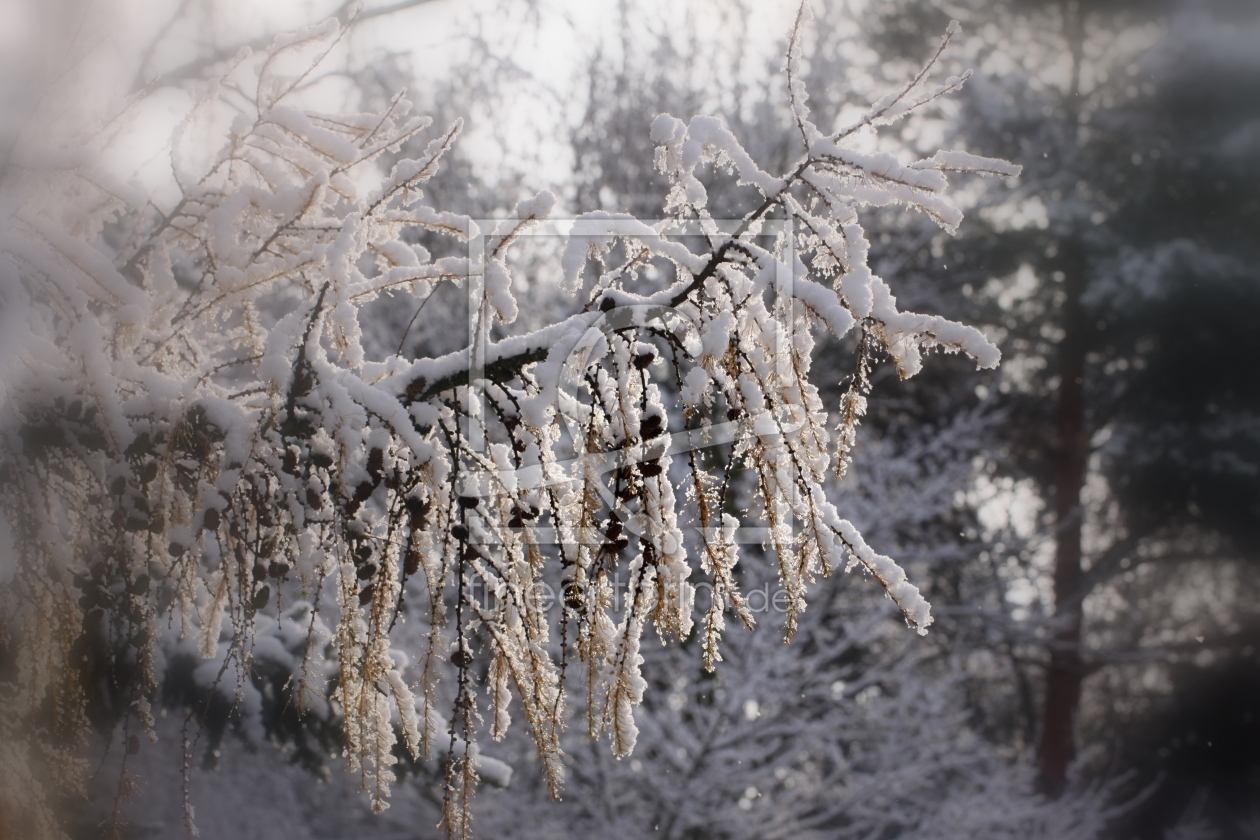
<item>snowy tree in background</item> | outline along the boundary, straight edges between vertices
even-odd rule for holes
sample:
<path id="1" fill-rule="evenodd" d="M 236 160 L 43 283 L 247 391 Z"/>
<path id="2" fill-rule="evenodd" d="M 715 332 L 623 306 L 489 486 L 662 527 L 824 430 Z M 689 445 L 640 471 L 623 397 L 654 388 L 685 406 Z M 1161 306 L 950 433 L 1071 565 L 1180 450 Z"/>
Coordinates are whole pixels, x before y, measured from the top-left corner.
<path id="1" fill-rule="evenodd" d="M 985 467 L 990 498 L 1020 493 L 1041 511 L 1017 527 L 995 526 L 994 572 L 1014 583 L 1011 609 L 988 626 L 1006 638 L 1014 681 L 1031 687 L 1021 717 L 1041 756 L 1041 789 L 1056 795 L 1075 780 L 1121 766 L 1134 770 L 1133 792 L 1159 784 L 1116 831 L 1156 838 L 1205 791 L 1211 792 L 1196 813 L 1228 837 L 1256 799 L 1255 746 L 1253 691 L 1220 688 L 1217 680 L 1254 684 L 1258 570 L 1260 383 L 1247 361 L 1258 351 L 1253 323 L 1259 308 L 1255 241 L 1257 172 L 1257 10 L 1254 4 L 1223 2 L 998 4 L 982 1 L 950 8 L 977 37 L 955 47 L 982 71 L 963 97 L 956 143 L 1026 163 L 1019 188 L 992 197 L 998 204 L 968 217 L 969 228 L 936 252 L 958 283 L 966 282 L 971 308 L 944 312 L 1001 330 L 1004 364 L 987 397 L 1013 417 L 994 437 Z M 884 54 L 910 55 L 915 38 L 943 26 L 943 11 L 910 0 L 881 5 L 874 36 Z"/>
<path id="2" fill-rule="evenodd" d="M 310 751 L 319 728 L 335 728 L 351 771 L 361 775 L 375 811 L 385 809 L 399 758 L 443 757 L 443 825 L 450 836 L 469 837 L 479 729 L 502 739 L 515 713 L 524 718 L 550 795 L 562 788 L 561 733 L 577 707 L 588 735 L 608 737 L 614 756 L 630 756 L 640 735 L 634 709 L 644 700 L 642 637 L 650 624 L 663 640 L 691 637 L 696 583 L 711 593 L 697 632 L 706 670 L 720 663 L 726 614 L 754 624 L 738 570 L 741 527 L 757 525 L 784 597 L 786 639 L 801 631 L 809 584 L 844 567 L 869 573 L 919 634 L 932 623 L 930 607 L 896 562 L 874 550 L 825 493 L 828 475 L 845 472 L 866 405 L 866 372 L 875 353 L 890 356 L 902 378 L 917 374 L 929 349 L 963 353 L 988 368 L 999 354 L 978 330 L 938 316 L 899 311 L 889 285 L 870 270 L 860 208 L 903 204 L 953 232 L 962 214 L 944 195 L 949 171 L 1015 176 L 1019 167 L 949 149 L 909 163 L 854 142 L 961 86 L 966 77 L 931 77 L 956 23 L 918 74 L 849 124 L 826 132 L 811 121 L 798 65 L 800 18 L 785 63 L 800 157 L 779 177 L 762 170 L 719 119 L 660 116 L 650 126 L 658 167 L 672 183 L 661 222 L 599 211 L 573 221 L 560 271 L 575 312 L 541 329 L 494 340 L 518 315 L 508 250 L 553 210 L 550 193 L 518 204 L 516 218 L 486 227 L 428 204 L 422 190 L 459 134 L 459 124 L 434 130 L 399 94 L 380 112 L 329 115 L 303 105 L 303 91 L 343 27 L 336 22 L 278 40 L 259 57 L 241 53 L 203 93 L 171 141 L 171 184 L 151 197 L 95 161 L 91 144 L 55 150 L 31 132 L 14 140 L 4 174 L 3 285 L 5 332 L 2 500 L 14 562 L 5 567 L 0 713 L 0 820 L 19 835 L 56 836 L 60 803 L 80 791 L 91 769 L 80 750 L 91 727 L 121 731 L 126 754 L 137 752 L 173 667 L 211 701 L 194 702 L 185 729 L 186 767 L 213 698 L 247 714 L 277 708 L 300 719 L 292 736 Z M 416 317 L 438 284 L 464 285 L 470 298 L 468 347 L 441 357 L 366 356 L 359 307 L 384 294 L 414 298 Z M 816 331 L 858 336 L 848 389 L 834 417 L 825 412 L 809 370 Z M 732 223 L 711 216 L 703 176 L 710 165 L 756 195 L 756 208 Z M 468 244 L 463 254 L 435 258 L 416 238 L 421 229 Z M 380 175 L 375 161 L 424 134 L 423 152 Z M 704 247 L 693 251 L 677 235 L 695 228 Z M 748 498 L 730 492 L 740 473 L 749 476 Z M 126 109 L 106 121 L 102 137 L 129 118 Z M 120 801 L 132 783 L 124 767 L 117 778 Z M 207 157 L 204 137 L 223 137 Z M 288 678 L 261 679 L 271 665 Z"/>

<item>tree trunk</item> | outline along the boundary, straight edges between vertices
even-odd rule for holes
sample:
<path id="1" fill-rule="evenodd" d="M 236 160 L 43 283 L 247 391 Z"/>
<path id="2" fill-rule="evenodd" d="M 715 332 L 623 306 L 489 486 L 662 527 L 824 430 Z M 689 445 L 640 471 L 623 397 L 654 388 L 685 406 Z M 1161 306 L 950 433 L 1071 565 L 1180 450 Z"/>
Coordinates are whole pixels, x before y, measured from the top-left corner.
<path id="1" fill-rule="evenodd" d="M 1053 482 L 1055 518 L 1055 556 L 1054 579 L 1055 613 L 1043 704 L 1038 787 L 1047 796 L 1058 797 L 1065 788 L 1068 767 L 1076 755 L 1074 726 L 1084 677 L 1080 649 L 1084 597 L 1081 540 L 1083 514 L 1081 499 L 1089 452 L 1089 436 L 1085 421 L 1084 380 L 1089 328 L 1083 303 L 1088 263 L 1080 234 L 1062 237 L 1058 265 L 1063 274 L 1062 337 L 1057 367 L 1058 383 Z M 1063 107 L 1071 133 L 1063 152 L 1065 164 L 1076 160 L 1079 152 L 1081 66 L 1084 58 L 1085 10 L 1080 0 L 1066 0 L 1061 4 L 1063 31 L 1072 59 L 1071 76 Z"/>
<path id="2" fill-rule="evenodd" d="M 1084 381 L 1088 323 L 1081 300 L 1085 285 L 1085 261 L 1079 241 L 1062 243 L 1065 299 L 1063 306 L 1064 336 L 1060 346 L 1056 428 L 1057 440 L 1053 478 L 1056 529 L 1054 579 L 1055 621 L 1045 686 L 1040 753 L 1040 790 L 1050 796 L 1059 796 L 1065 787 L 1067 767 L 1075 756 L 1074 722 L 1080 698 L 1083 673 L 1080 651 L 1083 594 L 1081 493 L 1086 475 L 1089 438 L 1085 424 Z"/>

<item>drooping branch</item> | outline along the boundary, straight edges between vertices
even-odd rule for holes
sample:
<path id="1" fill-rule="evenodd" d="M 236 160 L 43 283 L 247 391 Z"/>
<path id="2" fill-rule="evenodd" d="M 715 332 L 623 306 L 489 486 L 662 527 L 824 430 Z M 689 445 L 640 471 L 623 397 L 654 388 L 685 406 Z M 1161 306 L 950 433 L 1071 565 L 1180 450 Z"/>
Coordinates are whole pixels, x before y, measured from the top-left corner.
<path id="1" fill-rule="evenodd" d="M 652 626 L 663 639 L 686 639 L 693 624 L 696 570 L 716 581 L 723 601 L 741 610 L 737 509 L 759 510 L 795 628 L 815 577 L 851 567 L 866 570 L 919 633 L 932 622 L 928 604 L 895 561 L 874 551 L 827 497 L 827 468 L 851 441 L 835 447 L 810 366 L 816 331 L 844 335 L 856 324 L 911 376 L 922 348 L 942 345 L 994 364 L 997 350 L 966 325 L 898 310 L 889 286 L 870 270 L 858 209 L 897 200 L 950 224 L 944 169 L 1004 173 L 1000 165 L 951 153 L 904 166 L 890 155 L 863 154 L 821 134 L 794 99 L 806 155 L 783 179 L 764 173 L 718 118 L 660 116 L 652 127 L 658 166 L 672 181 L 665 209 L 677 220 L 699 220 L 710 242 L 699 255 L 639 218 L 595 212 L 578 219 L 562 258 L 565 290 L 578 295 L 591 257 L 625 245 L 627 263 L 600 276 L 578 312 L 534 331 L 434 358 L 369 360 L 360 307 L 385 292 L 427 300 L 436 283 L 481 279 L 485 298 L 474 314 L 479 337 L 517 318 L 514 282 L 502 253 L 555 205 L 549 193 L 524 202 L 481 257 L 434 257 L 412 236 L 418 227 L 466 241 L 472 220 L 429 207 L 422 192 L 454 140 L 456 128 L 434 139 L 417 159 L 403 159 L 362 200 L 345 172 L 403 144 L 428 125 L 398 96 L 375 112 L 332 118 L 296 107 L 293 82 L 271 59 L 239 70 L 259 112 L 235 123 L 209 171 L 190 172 L 173 160 L 179 200 L 168 215 L 155 210 L 121 248 L 62 235 L 0 243 L 28 265 L 56 263 L 30 250 L 49 244 L 66 266 L 29 281 L 33 306 L 64 334 L 23 387 L 52 432 L 17 454 L 30 499 L 0 487 L 31 523 L 53 510 L 69 536 L 47 528 L 42 554 L 66 559 L 74 574 L 40 582 L 70 603 L 75 627 L 86 626 L 74 603 L 146 631 L 140 655 L 158 663 L 164 619 L 196 634 L 218 673 L 235 666 L 242 692 L 254 684 L 244 651 L 302 648 L 303 694 L 326 688 L 337 704 L 317 710 L 381 810 L 386 806 L 397 744 L 415 757 L 439 741 L 441 720 L 448 720 L 446 826 L 459 837 L 467 831 L 476 756 L 478 673 L 492 682 L 493 738 L 507 731 L 512 691 L 518 694 L 553 791 L 559 791 L 568 657 L 586 673 L 591 734 L 607 733 L 618 756 L 630 753 L 639 734 L 634 714 L 647 689 L 639 643 Z M 761 197 L 730 235 L 717 233 L 697 171 L 708 164 L 732 167 Z M 411 660 L 390 650 L 408 586 L 423 586 L 429 609 L 406 616 L 423 625 L 418 682 L 404 674 Z M 556 563 L 564 597 L 557 664 L 550 614 L 530 593 Z M 666 289 L 639 295 L 628 285 L 650 259 L 670 260 L 679 270 Z M 272 49 L 328 53 L 349 24 L 344 20 Z M 481 416 L 454 397 L 477 376 L 492 383 Z M 792 233 L 765 248 L 754 233 L 777 207 Z M 686 429 L 661 378 L 663 345 L 669 349 Z M 706 663 L 716 664 L 723 609 L 706 617 Z M 694 451 L 729 443 L 731 457 L 716 469 Z M 465 590 L 478 579 L 495 598 L 475 606 Z M 435 686 L 453 675 L 458 686 L 452 710 Z M 0 721 L 30 719 L 39 698 Z M 705 527 L 700 546 L 686 528 L 697 520 Z M 69 645 L 31 654 L 65 659 Z M 317 625 L 332 645 L 311 646 Z M 822 197 L 805 207 L 793 189 Z M 629 602 L 612 589 L 629 579 Z M 94 564 L 85 545 L 110 558 Z M 382 6 L 377 15 L 420 4 Z"/>

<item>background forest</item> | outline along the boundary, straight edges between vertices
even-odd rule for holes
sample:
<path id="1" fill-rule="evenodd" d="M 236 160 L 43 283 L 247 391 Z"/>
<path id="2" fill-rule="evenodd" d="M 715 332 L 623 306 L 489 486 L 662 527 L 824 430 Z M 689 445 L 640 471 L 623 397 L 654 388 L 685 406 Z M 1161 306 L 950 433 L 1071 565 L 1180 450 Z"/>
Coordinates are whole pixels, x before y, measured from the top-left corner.
<path id="1" fill-rule="evenodd" d="M 865 379 L 867 405 L 851 467 L 827 489 L 872 546 L 898 560 L 931 604 L 935 621 L 926 637 L 909 631 L 901 613 L 858 573 L 819 578 L 789 645 L 776 599 L 775 553 L 749 545 L 738 568 L 757 632 L 729 616 L 717 669 L 704 669 L 702 628 L 667 646 L 645 635 L 637 744 L 624 759 L 574 725 L 564 733 L 563 799 L 549 801 L 547 771 L 522 726 L 483 743 L 472 827 L 483 838 L 998 838 L 1192 840 L 1260 838 L 1260 245 L 1260 10 L 1248 0 L 897 0 L 814 3 L 799 52 L 811 113 L 819 126 L 845 125 L 916 72 L 954 18 L 963 26 L 940 61 L 944 76 L 975 70 L 962 89 L 868 141 L 871 150 L 918 158 L 949 147 L 1022 165 L 1019 177 L 960 180 L 955 193 L 967 216 L 952 236 L 924 215 L 886 206 L 864 213 L 872 270 L 894 282 L 899 306 L 978 326 L 1003 352 L 999 368 L 980 370 L 965 356 L 936 354 L 909 380 L 883 352 L 854 372 L 855 336 L 818 341 L 812 365 L 823 405 L 837 412 Z M 12 23 L 0 54 L 5 149 L 71 67 L 105 56 L 114 75 L 97 75 L 84 98 L 162 94 L 128 134 L 119 163 L 147 186 L 165 178 L 172 124 L 198 81 L 248 46 L 333 15 L 348 23 L 316 80 L 327 111 L 383 109 L 401 88 L 436 127 L 465 123 L 424 192 L 435 208 L 480 219 L 507 218 L 542 189 L 555 193 L 557 218 L 598 210 L 661 219 L 672 182 L 654 166 L 653 122 L 658 114 L 719 116 L 764 171 L 787 172 L 800 153 L 783 61 L 798 6 L 787 2 L 589 3 L 436 0 L 345 6 L 308 2 L 252 10 L 231 2 L 34 4 L 16 0 L 0 8 Z M 399 763 L 390 810 L 372 815 L 329 717 L 301 718 L 284 700 L 300 614 L 285 615 L 247 673 L 259 700 L 214 699 L 194 644 L 166 647 L 154 744 L 122 726 L 107 689 L 93 694 L 90 788 L 66 807 L 70 836 L 180 837 L 186 785 L 201 837 L 439 837 L 443 756 Z M 358 314 L 369 361 L 403 351 L 429 358 L 462 347 L 469 298 L 455 283 L 436 282 L 419 318 L 409 299 L 382 294 Z M 556 321 L 563 311 L 560 237 L 531 236 L 507 260 L 522 288 L 518 333 Z M 737 219 L 750 210 L 748 195 L 711 171 L 704 177 L 713 216 Z M 0 633 L 0 686 L 12 682 L 10 636 Z M 429 135 L 384 154 L 384 165 L 424 151 Z M 16 575 L 16 560 L 0 556 L 0 587 Z M 446 258 L 438 236 L 417 243 Z M 6 151 L 0 191 L 12 180 Z M 190 720 L 198 735 L 181 750 Z"/>

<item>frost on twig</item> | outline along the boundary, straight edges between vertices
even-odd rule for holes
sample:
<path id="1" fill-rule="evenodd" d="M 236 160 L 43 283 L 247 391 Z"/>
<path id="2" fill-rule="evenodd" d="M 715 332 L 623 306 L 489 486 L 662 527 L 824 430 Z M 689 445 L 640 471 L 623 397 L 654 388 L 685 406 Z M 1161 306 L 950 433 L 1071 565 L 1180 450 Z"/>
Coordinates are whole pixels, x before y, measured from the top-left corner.
<path id="1" fill-rule="evenodd" d="M 21 731 L 51 701 L 69 734 L 87 729 L 84 684 L 71 678 L 89 652 L 114 672 L 112 709 L 156 701 L 163 657 L 197 639 L 200 687 L 226 693 L 245 709 L 262 702 L 250 681 L 263 661 L 291 670 L 280 701 L 336 727 L 344 754 L 378 811 L 386 807 L 397 763 L 445 753 L 444 824 L 451 836 L 467 837 L 479 756 L 473 745 L 484 717 L 495 740 L 520 716 L 531 731 L 551 794 L 562 787 L 561 731 L 569 718 L 569 683 L 580 674 L 587 731 L 607 735 L 619 757 L 635 748 L 644 631 L 679 640 L 693 633 L 694 581 L 707 577 L 714 597 L 701 619 L 705 667 L 717 666 L 726 610 L 753 627 L 738 573 L 740 525 L 756 522 L 776 556 L 791 638 L 815 577 L 860 565 L 920 634 L 933 621 L 928 604 L 895 561 L 872 550 L 826 495 L 828 473 L 847 464 L 865 406 L 867 365 L 881 352 L 907 377 L 919 372 L 925 348 L 962 352 L 989 368 L 1000 354 L 974 327 L 899 309 L 888 283 L 871 271 L 860 210 L 895 203 L 923 212 L 951 233 L 962 215 L 946 196 L 947 172 L 1015 175 L 1019 167 L 950 150 L 916 162 L 858 150 L 812 123 L 798 70 L 799 20 L 788 59 L 792 108 L 802 145 L 800 161 L 780 177 L 762 170 L 718 118 L 659 116 L 651 126 L 657 165 L 671 180 L 666 222 L 699 223 L 708 245 L 698 254 L 658 225 L 623 215 L 591 212 L 576 219 L 560 268 L 562 287 L 577 296 L 592 256 L 627 255 L 598 279 L 575 314 L 535 331 L 494 341 L 494 328 L 519 314 L 506 251 L 555 206 L 549 193 L 519 205 L 516 219 L 489 230 L 427 204 L 424 189 L 457 137 L 459 125 L 432 134 L 417 157 L 398 160 L 373 190 L 360 189 L 381 153 L 399 153 L 431 126 L 398 97 L 381 113 L 327 115 L 295 104 L 296 81 L 276 75 L 276 52 L 326 48 L 336 26 L 280 41 L 247 84 L 234 78 L 230 95 L 251 101 L 204 170 L 172 157 L 178 198 L 158 209 L 87 165 L 25 168 L 2 241 L 6 304 L 21 307 L 26 341 L 4 384 L 4 497 L 21 566 L 3 596 L 12 627 L 24 627 L 14 654 L 21 689 L 0 699 L 4 771 L 42 761 Z M 438 282 L 469 286 L 474 343 L 448 356 L 367 360 L 359 308 L 384 293 L 424 301 Z M 810 368 L 816 332 L 857 330 L 862 337 L 836 440 Z M 762 202 L 731 230 L 711 218 L 699 168 L 729 168 Z M 861 125 L 887 124 L 962 83 L 928 84 L 935 57 L 911 83 L 872 106 Z M 432 258 L 417 232 L 481 244 L 464 257 Z M 53 784 L 71 790 L 85 778 L 68 736 Z M 638 271 L 650 259 L 673 266 L 673 282 L 653 290 Z M 562 587 L 558 606 L 541 596 L 553 567 Z M 26 796 L 53 832 L 48 797 Z M 785 232 L 768 242 L 760 226 L 773 217 Z M 722 443 L 725 463 L 696 453 Z"/>

